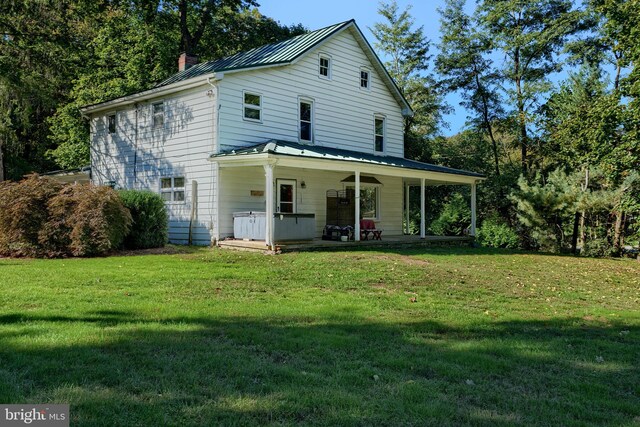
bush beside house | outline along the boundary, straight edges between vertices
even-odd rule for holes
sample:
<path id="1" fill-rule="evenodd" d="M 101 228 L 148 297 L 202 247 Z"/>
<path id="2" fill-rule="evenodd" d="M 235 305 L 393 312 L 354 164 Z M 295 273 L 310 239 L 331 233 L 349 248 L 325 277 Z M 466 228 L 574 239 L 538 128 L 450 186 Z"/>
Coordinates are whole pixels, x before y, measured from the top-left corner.
<path id="1" fill-rule="evenodd" d="M 48 204 L 50 219 L 41 233 L 43 242 L 47 248 L 47 256 L 96 256 L 105 254 L 112 250 L 120 248 L 130 228 L 131 222 L 131 215 L 118 196 L 117 192 L 108 187 L 103 187 L 86 184 L 64 186 L 61 191 L 50 200 Z"/>
<path id="2" fill-rule="evenodd" d="M 461 236 L 465 234 L 465 230 L 468 228 L 471 221 L 471 212 L 470 208 L 462 195 L 458 193 L 454 193 L 449 198 L 445 204 L 439 216 L 431 223 L 430 228 L 432 234 L 446 236 Z"/>
<path id="3" fill-rule="evenodd" d="M 36 175 L 31 175 L 19 182 L 5 181 L 0 184 L 0 255 L 9 256 L 44 256 L 45 250 L 41 242 L 43 229 L 49 218 L 48 202 L 62 189 L 63 185 L 49 178 L 43 178 Z"/>
<path id="4" fill-rule="evenodd" d="M 0 255 L 7 256 L 50 257 L 77 256 L 99 256 L 121 247 L 128 237 L 132 248 L 162 246 L 166 240 L 166 216 L 162 202 L 158 196 L 144 192 L 129 192 L 124 197 L 134 210 L 134 218 L 118 193 L 111 188 L 86 184 L 62 184 L 51 179 L 32 174 L 19 182 L 0 182 Z M 158 236 L 150 236 L 157 232 Z"/>
<path id="5" fill-rule="evenodd" d="M 491 218 L 484 220 L 477 232 L 477 241 L 483 246 L 488 247 L 499 248 L 516 249 L 520 247 L 520 239 L 517 233 L 505 223 L 501 222 L 496 218 Z"/>
<path id="6" fill-rule="evenodd" d="M 158 194 L 149 191 L 127 190 L 122 190 L 119 194 L 125 206 L 129 209 L 132 219 L 132 223 L 130 231 L 125 238 L 124 245 L 130 249 L 141 249 L 161 247 L 167 243 L 168 239 L 168 218 L 164 202 Z"/>

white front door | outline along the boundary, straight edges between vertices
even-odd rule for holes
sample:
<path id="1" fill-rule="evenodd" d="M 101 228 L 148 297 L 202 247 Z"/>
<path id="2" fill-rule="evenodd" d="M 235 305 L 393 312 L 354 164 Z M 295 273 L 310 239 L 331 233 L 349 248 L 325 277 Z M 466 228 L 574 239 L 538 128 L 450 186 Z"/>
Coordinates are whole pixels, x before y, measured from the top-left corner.
<path id="1" fill-rule="evenodd" d="M 294 213 L 296 210 L 296 180 L 276 179 L 277 193 L 277 212 L 284 213 Z"/>

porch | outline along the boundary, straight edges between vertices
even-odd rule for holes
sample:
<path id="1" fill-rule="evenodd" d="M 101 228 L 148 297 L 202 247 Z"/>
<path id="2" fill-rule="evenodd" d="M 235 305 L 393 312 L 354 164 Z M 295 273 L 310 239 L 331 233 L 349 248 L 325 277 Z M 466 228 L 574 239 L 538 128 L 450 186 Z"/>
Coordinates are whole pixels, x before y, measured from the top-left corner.
<path id="1" fill-rule="evenodd" d="M 363 240 L 357 241 L 353 240 L 345 242 L 317 239 L 301 242 L 287 242 L 276 244 L 271 250 L 264 241 L 257 241 L 237 239 L 228 239 L 219 241 L 216 247 L 227 249 L 267 253 L 277 253 L 300 252 L 324 250 L 333 251 L 368 249 L 402 249 L 448 246 L 468 246 L 473 244 L 474 240 L 473 236 L 426 236 L 422 238 L 417 235 L 394 235 L 385 236 L 384 240 Z"/>
<path id="2" fill-rule="evenodd" d="M 435 185 L 469 185 L 471 189 L 471 221 L 469 231 L 470 238 L 475 236 L 476 202 L 476 185 L 485 178 L 475 173 L 393 157 L 283 141 L 271 141 L 262 144 L 212 155 L 209 159 L 216 164 L 215 240 L 218 245 L 263 250 L 280 251 L 316 248 L 338 248 L 361 244 L 365 246 L 415 244 L 422 238 L 426 242 L 468 242 L 469 238 L 428 237 L 425 221 L 426 204 L 425 187 Z M 419 236 L 408 235 L 409 187 L 420 187 L 420 204 L 421 210 Z M 352 237 L 353 242 L 319 241 L 328 225 L 349 228 L 343 232 Z M 368 241 L 365 236 L 361 238 L 360 219 L 374 221 L 377 229 L 383 230 L 381 241 Z M 255 224 L 251 233 L 236 233 L 243 227 L 235 222 L 240 216 L 250 217 L 244 224 Z"/>

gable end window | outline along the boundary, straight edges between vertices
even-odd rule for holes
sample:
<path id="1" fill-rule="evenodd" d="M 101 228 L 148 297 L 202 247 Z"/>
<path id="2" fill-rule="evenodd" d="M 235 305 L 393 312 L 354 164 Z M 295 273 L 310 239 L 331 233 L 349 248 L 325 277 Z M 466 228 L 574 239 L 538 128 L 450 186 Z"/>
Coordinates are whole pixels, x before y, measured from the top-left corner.
<path id="1" fill-rule="evenodd" d="M 160 179 L 160 192 L 162 199 L 166 202 L 176 202 L 180 203 L 185 201 L 185 177 L 164 177 Z"/>
<path id="2" fill-rule="evenodd" d="M 261 112 L 262 108 L 261 95 L 247 92 L 243 92 L 243 118 L 251 121 L 262 122 L 262 117 Z"/>
<path id="3" fill-rule="evenodd" d="M 369 90 L 370 88 L 370 74 L 368 70 L 364 68 L 360 70 L 360 88 Z"/>
<path id="4" fill-rule="evenodd" d="M 116 113 L 112 113 L 107 116 L 108 128 L 108 133 L 111 134 L 115 134 L 117 126 L 115 125 L 117 124 L 116 119 Z"/>
<path id="5" fill-rule="evenodd" d="M 376 152 L 384 152 L 385 126 L 385 118 L 380 116 L 376 116 L 374 120 L 374 131 L 375 139 L 374 143 Z"/>
<path id="6" fill-rule="evenodd" d="M 327 79 L 331 79 L 331 59 L 329 56 L 321 54 L 319 57 L 319 77 Z"/>
<path id="7" fill-rule="evenodd" d="M 301 141 L 309 142 L 313 142 L 313 102 L 309 100 L 299 100 L 299 137 Z"/>
<path id="8" fill-rule="evenodd" d="M 152 104 L 153 123 L 153 127 L 156 128 L 160 128 L 164 126 L 164 102 L 158 102 Z"/>

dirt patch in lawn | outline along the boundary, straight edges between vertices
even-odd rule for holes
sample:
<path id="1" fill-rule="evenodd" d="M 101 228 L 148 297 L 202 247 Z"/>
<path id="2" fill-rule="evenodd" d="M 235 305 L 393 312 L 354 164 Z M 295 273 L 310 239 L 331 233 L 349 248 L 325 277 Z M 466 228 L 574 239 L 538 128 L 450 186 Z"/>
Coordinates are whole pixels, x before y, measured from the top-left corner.
<path id="1" fill-rule="evenodd" d="M 426 260 L 418 259 L 407 256 L 397 255 L 376 254 L 374 255 L 360 255 L 352 257 L 353 259 L 372 260 L 379 260 L 400 263 L 407 265 L 418 266 L 423 266 L 431 264 Z"/>

